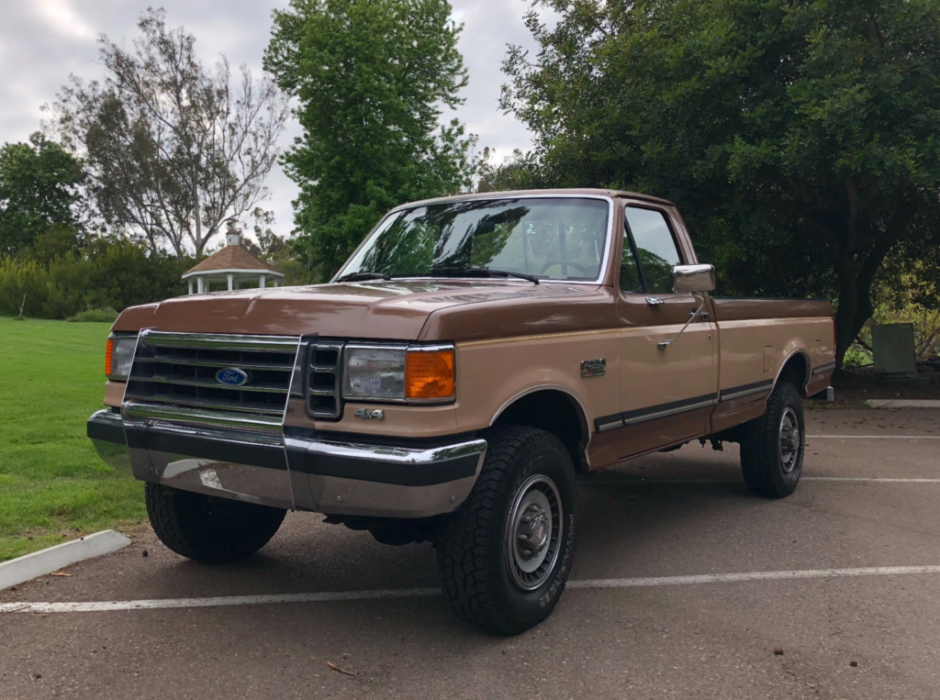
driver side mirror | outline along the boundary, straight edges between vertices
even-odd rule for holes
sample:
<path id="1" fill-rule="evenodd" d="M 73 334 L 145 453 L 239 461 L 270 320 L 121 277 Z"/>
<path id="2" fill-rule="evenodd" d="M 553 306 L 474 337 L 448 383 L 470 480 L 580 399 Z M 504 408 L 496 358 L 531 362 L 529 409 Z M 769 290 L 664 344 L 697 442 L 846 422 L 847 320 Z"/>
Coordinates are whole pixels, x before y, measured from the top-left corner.
<path id="1" fill-rule="evenodd" d="M 708 264 L 697 264 L 695 265 L 677 265 L 672 268 L 672 274 L 674 283 L 673 292 L 678 293 L 701 293 L 714 291 L 716 284 L 716 275 L 715 266 Z"/>

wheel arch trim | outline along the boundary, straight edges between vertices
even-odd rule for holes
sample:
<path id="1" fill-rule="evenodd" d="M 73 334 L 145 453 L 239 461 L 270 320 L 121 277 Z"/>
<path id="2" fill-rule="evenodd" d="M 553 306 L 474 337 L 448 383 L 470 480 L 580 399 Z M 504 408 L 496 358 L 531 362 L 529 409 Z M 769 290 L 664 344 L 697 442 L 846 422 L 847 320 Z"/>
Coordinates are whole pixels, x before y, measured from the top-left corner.
<path id="1" fill-rule="evenodd" d="M 495 413 L 490 422 L 490 427 L 494 426 L 502 414 L 503 414 L 517 402 L 526 397 L 541 392 L 557 391 L 570 400 L 579 418 L 581 434 L 580 449 L 582 457 L 587 465 L 590 466 L 589 455 L 589 447 L 592 435 L 588 421 L 587 412 L 581 398 L 571 388 L 557 384 L 540 384 L 518 392 L 504 402 Z"/>
<path id="2" fill-rule="evenodd" d="M 799 388 L 801 395 L 805 395 L 807 386 L 811 378 L 812 366 L 811 358 L 808 352 L 803 348 L 798 348 L 789 354 L 782 363 L 776 374 L 768 399 L 776 388 L 784 371 L 789 366 L 796 356 L 802 356 L 805 366 L 805 368 L 803 380 Z"/>

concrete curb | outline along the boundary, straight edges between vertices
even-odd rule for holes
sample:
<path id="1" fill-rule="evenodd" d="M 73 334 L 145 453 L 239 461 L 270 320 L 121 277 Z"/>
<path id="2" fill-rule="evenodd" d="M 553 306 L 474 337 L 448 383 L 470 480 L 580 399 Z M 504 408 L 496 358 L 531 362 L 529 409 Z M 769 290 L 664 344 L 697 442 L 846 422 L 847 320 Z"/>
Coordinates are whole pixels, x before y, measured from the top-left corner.
<path id="1" fill-rule="evenodd" d="M 131 539 L 113 530 L 106 530 L 82 538 L 61 544 L 2 563 L 0 563 L 0 590 L 58 570 L 69 565 L 117 551 L 131 544 Z"/>
<path id="2" fill-rule="evenodd" d="M 902 399 L 888 400 L 883 400 L 871 399 L 866 401 L 867 405 L 872 408 L 929 408 L 940 409 L 940 400 L 906 400 Z"/>

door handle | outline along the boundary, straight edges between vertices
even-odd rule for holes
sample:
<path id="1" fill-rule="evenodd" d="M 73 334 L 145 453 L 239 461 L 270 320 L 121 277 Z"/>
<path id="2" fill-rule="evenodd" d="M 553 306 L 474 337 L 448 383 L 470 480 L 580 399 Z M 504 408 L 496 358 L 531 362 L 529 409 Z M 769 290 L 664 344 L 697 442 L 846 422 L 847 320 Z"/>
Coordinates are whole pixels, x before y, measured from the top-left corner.
<path id="1" fill-rule="evenodd" d="M 704 321 L 708 321 L 710 317 L 709 313 L 704 311 L 700 313 L 698 313 L 698 317 L 702 320 Z M 690 312 L 690 316 L 695 317 L 696 313 L 697 312 L 694 311 Z"/>
<path id="2" fill-rule="evenodd" d="M 664 304 L 665 300 L 661 298 L 653 296 L 647 296 L 646 299 L 648 305 L 655 306 Z"/>

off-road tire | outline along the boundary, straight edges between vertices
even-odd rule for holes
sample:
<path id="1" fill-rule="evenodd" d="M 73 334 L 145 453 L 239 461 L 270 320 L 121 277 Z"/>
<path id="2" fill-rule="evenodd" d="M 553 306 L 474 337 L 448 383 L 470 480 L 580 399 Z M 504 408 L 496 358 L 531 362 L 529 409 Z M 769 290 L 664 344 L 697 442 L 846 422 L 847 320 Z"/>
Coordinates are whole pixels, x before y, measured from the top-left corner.
<path id="1" fill-rule="evenodd" d="M 460 618 L 489 632 L 507 635 L 519 634 L 545 620 L 551 613 L 564 590 L 573 560 L 575 536 L 575 511 L 576 489 L 574 468 L 568 451 L 557 437 L 544 431 L 526 427 L 500 427 L 487 433 L 488 449 L 479 477 L 469 497 L 447 521 L 436 544 L 438 567 L 443 592 Z M 562 525 L 554 563 L 546 568 L 545 580 L 535 590 L 525 591 L 514 583 L 509 556 L 509 525 L 510 511 L 519 489 L 535 475 L 547 476 L 556 485 L 562 510 L 559 521 Z"/>
<path id="2" fill-rule="evenodd" d="M 744 479 L 749 489 L 755 494 L 769 498 L 781 498 L 789 496 L 795 491 L 801 475 L 805 446 L 805 428 L 801 395 L 796 387 L 787 382 L 779 382 L 768 400 L 765 412 L 760 418 L 751 421 L 742 426 L 743 435 L 740 444 L 741 465 Z M 793 466 L 788 470 L 785 461 L 781 456 L 781 423 L 787 410 L 794 416 L 799 427 L 799 433 Z"/>
<path id="3" fill-rule="evenodd" d="M 220 564 L 241 560 L 257 552 L 275 535 L 285 516 L 286 510 L 208 496 L 147 482 L 145 493 L 146 506 L 151 524 L 158 537 L 169 549 L 183 556 L 203 563 Z"/>

